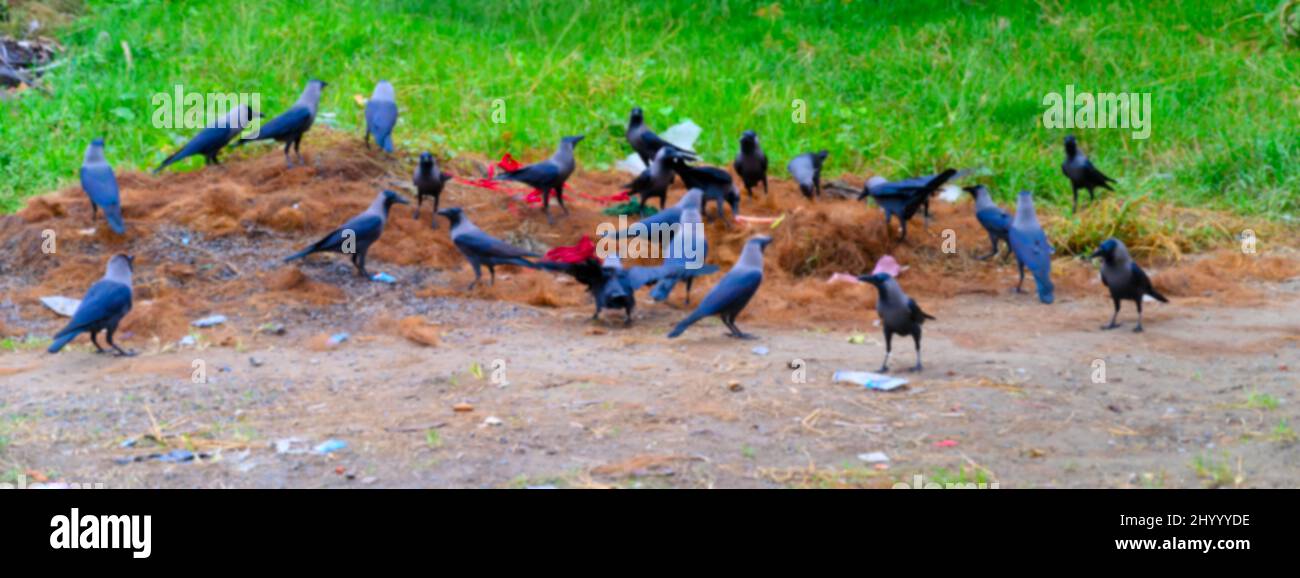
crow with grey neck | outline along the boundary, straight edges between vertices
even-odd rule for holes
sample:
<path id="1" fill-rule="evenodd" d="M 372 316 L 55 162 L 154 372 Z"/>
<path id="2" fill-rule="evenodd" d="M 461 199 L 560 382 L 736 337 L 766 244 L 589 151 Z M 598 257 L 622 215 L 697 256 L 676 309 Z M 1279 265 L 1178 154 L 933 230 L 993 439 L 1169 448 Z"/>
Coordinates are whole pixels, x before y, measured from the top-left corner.
<path id="1" fill-rule="evenodd" d="M 112 257 L 108 262 L 105 275 L 91 287 L 76 309 L 71 320 L 64 328 L 54 335 L 53 342 L 48 349 L 48 353 L 56 353 L 83 332 L 89 332 L 91 340 L 99 353 L 106 353 L 97 340 L 97 333 L 105 330 L 107 343 L 121 356 L 135 355 L 124 350 L 114 343 L 113 336 L 120 322 L 132 309 L 132 286 L 133 256 L 119 254 Z"/>
<path id="2" fill-rule="evenodd" d="M 284 259 L 285 262 L 303 258 L 311 254 L 321 252 L 336 252 L 350 255 L 351 260 L 359 275 L 371 277 L 366 268 L 368 248 L 381 237 L 391 206 L 395 203 L 410 205 L 407 201 L 391 190 L 385 190 L 378 194 L 370 206 L 362 213 L 350 219 L 340 227 L 315 243 Z"/>
<path id="3" fill-rule="evenodd" d="M 761 182 L 763 186 L 765 196 L 768 195 L 768 183 L 767 178 L 768 160 L 760 145 L 756 131 L 748 130 L 742 134 L 740 141 L 740 149 L 733 163 L 733 168 L 741 180 L 750 198 L 754 198 L 753 189 Z"/>
<path id="4" fill-rule="evenodd" d="M 453 178 L 451 174 L 440 170 L 436 159 L 429 151 L 421 154 L 413 176 L 413 183 L 417 191 L 417 206 L 414 211 L 413 218 L 418 220 L 423 200 L 426 196 L 433 197 L 433 213 L 431 217 L 431 228 L 437 228 L 437 214 L 440 203 L 440 196 L 446 184 Z"/>
<path id="5" fill-rule="evenodd" d="M 892 217 L 897 216 L 900 222 L 901 230 L 900 240 L 906 240 L 908 221 L 923 207 L 925 218 L 929 218 L 929 202 L 932 195 L 947 182 L 960 175 L 957 170 L 948 169 L 939 174 L 909 179 L 901 181 L 891 182 L 880 176 L 874 176 L 869 179 L 858 199 L 862 200 L 870 195 L 884 211 L 887 229 Z"/>
<path id="6" fill-rule="evenodd" d="M 739 215 L 739 204 L 741 199 L 730 174 L 720 168 L 708 166 L 693 166 L 686 163 L 686 159 L 678 157 L 673 159 L 673 168 L 682 179 L 688 189 L 698 189 L 702 192 L 701 215 L 707 215 L 709 201 L 716 203 L 716 216 L 726 227 L 730 228 L 730 223 L 724 213 L 724 202 L 730 206 L 733 219 Z"/>
<path id="7" fill-rule="evenodd" d="M 112 168 L 107 161 L 104 152 L 104 140 L 98 137 L 86 149 L 82 166 L 80 170 L 80 178 L 83 189 L 92 203 L 92 220 L 97 222 L 98 212 L 101 208 L 111 229 L 118 234 L 124 234 L 125 230 L 120 199 L 119 187 Z"/>
<path id="8" fill-rule="evenodd" d="M 1139 320 L 1133 332 L 1142 332 L 1142 306 L 1144 297 L 1148 295 L 1163 303 L 1168 303 L 1168 299 L 1155 290 L 1149 277 L 1132 259 L 1125 245 L 1117 239 L 1111 238 L 1103 242 L 1097 250 L 1091 254 L 1090 258 L 1102 258 L 1101 279 L 1108 289 L 1114 304 L 1114 313 L 1109 324 L 1102 327 L 1103 331 L 1119 327 L 1117 320 L 1122 300 L 1133 300 L 1136 305 Z"/>
<path id="9" fill-rule="evenodd" d="M 495 283 L 495 267 L 499 265 L 514 265 L 531 268 L 538 268 L 537 264 L 527 260 L 525 257 L 538 257 L 537 254 L 518 248 L 492 237 L 473 224 L 464 214 L 461 208 L 442 209 L 438 214 L 447 218 L 451 226 L 450 235 L 452 242 L 472 266 L 475 274 L 475 279 L 466 290 L 472 290 L 481 279 L 481 267 L 486 266 L 490 273 L 490 285 Z"/>
<path id="10" fill-rule="evenodd" d="M 624 186 L 633 194 L 639 195 L 641 205 L 646 205 L 649 198 L 660 198 L 660 211 L 665 208 L 668 189 L 674 181 L 675 175 L 672 167 L 671 160 L 679 155 L 678 150 L 670 145 L 662 147 L 656 152 L 653 159 L 644 171 L 635 179 Z"/>
<path id="11" fill-rule="evenodd" d="M 935 318 L 921 310 L 918 304 L 904 293 L 896 279 L 887 273 L 877 273 L 872 275 L 861 275 L 858 280 L 870 283 L 877 288 L 878 294 L 876 308 L 884 331 L 886 350 L 885 358 L 879 371 L 883 373 L 888 372 L 888 363 L 892 348 L 892 335 L 912 336 L 915 346 L 917 362 L 911 371 L 919 371 L 923 370 L 921 354 L 922 326 L 926 320 L 935 320 Z"/>
<path id="12" fill-rule="evenodd" d="M 796 157 L 789 162 L 787 169 L 794 180 L 798 183 L 801 193 L 811 201 L 821 194 L 821 171 L 823 164 L 829 153 L 825 149 L 815 153 L 805 153 Z"/>
<path id="13" fill-rule="evenodd" d="M 703 220 L 698 209 L 684 207 L 680 221 L 680 227 L 674 236 L 661 266 L 662 273 L 650 295 L 657 302 L 667 301 L 678 281 L 684 282 L 686 289 L 685 303 L 689 306 L 691 290 L 695 278 L 716 273 L 719 269 L 718 265 L 702 264 L 707 257 L 707 240 L 702 226 Z M 688 261 L 686 253 L 697 249 L 700 253 Z M 693 268 L 687 265 L 696 260 L 703 265 Z"/>
<path id="14" fill-rule="evenodd" d="M 1019 271 L 1019 281 L 1015 289 L 1017 293 L 1021 293 L 1026 267 L 1030 270 L 1035 280 L 1038 295 L 1041 303 L 1050 304 L 1054 302 L 1054 286 L 1050 278 L 1051 256 L 1054 252 L 1036 216 L 1032 195 L 1029 191 L 1020 191 L 1015 217 L 1012 221 L 1008 236 L 1009 244 L 1018 261 Z"/>
<path id="15" fill-rule="evenodd" d="M 287 166 L 293 167 L 289 152 L 292 147 L 300 163 L 305 163 L 300 151 L 300 144 L 304 134 L 312 127 L 318 108 L 322 90 L 328 83 L 314 79 L 309 81 L 298 99 L 290 109 L 263 125 L 257 133 L 239 142 L 238 146 L 246 142 L 266 140 L 273 140 L 284 143 L 284 153 Z"/>
<path id="16" fill-rule="evenodd" d="M 392 139 L 392 134 L 398 118 L 398 113 L 393 86 L 387 80 L 380 80 L 376 85 L 370 98 L 366 103 L 365 111 L 366 129 L 366 147 L 370 147 L 370 138 L 373 136 L 377 145 L 386 152 L 391 154 L 394 149 Z"/>
<path id="17" fill-rule="evenodd" d="M 628 142 L 645 164 L 649 165 L 660 148 L 673 145 L 660 137 L 645 125 L 643 112 L 640 107 L 634 107 L 631 111 L 625 135 Z M 694 155 L 694 151 L 678 148 L 683 152 Z"/>
<path id="18" fill-rule="evenodd" d="M 530 186 L 541 192 L 543 201 L 543 211 L 549 223 L 554 224 L 554 220 L 549 211 L 550 195 L 554 192 L 557 202 L 567 216 L 568 210 L 564 203 L 563 192 L 564 184 L 574 171 L 576 166 L 574 148 L 577 143 L 584 139 L 583 135 L 563 137 L 555 153 L 546 161 L 526 166 L 514 171 L 504 171 L 496 179 L 520 182 Z"/>
<path id="19" fill-rule="evenodd" d="M 168 157 L 152 173 L 157 174 L 169 166 L 191 156 L 199 155 L 203 157 L 206 165 L 221 165 L 218 156 L 220 151 L 240 134 L 251 123 L 252 119 L 261 117 L 260 113 L 253 111 L 246 105 L 239 105 L 225 116 L 212 122 L 175 153 Z"/>
<path id="20" fill-rule="evenodd" d="M 1088 191 L 1090 203 L 1095 199 L 1094 190 L 1100 188 L 1113 191 L 1114 189 L 1109 185 L 1117 181 L 1104 174 L 1095 167 L 1079 147 L 1076 138 L 1072 135 L 1067 135 L 1064 140 L 1066 158 L 1062 165 L 1063 174 L 1068 177 L 1071 182 L 1073 197 L 1073 211 L 1078 212 L 1078 195 L 1080 188 Z"/>
<path id="21" fill-rule="evenodd" d="M 668 334 L 668 338 L 678 337 L 693 324 L 706 317 L 717 315 L 730 332 L 729 336 L 744 339 L 751 339 L 755 337 L 742 332 L 735 324 L 736 319 L 757 292 L 763 278 L 763 252 L 772 239 L 766 236 L 756 236 L 748 240 L 737 262 L 702 301 L 698 308 L 690 315 L 682 321 Z"/>
<path id="22" fill-rule="evenodd" d="M 1007 252 L 1004 256 L 1004 261 L 1010 254 L 1009 232 L 1012 219 L 1010 214 L 994 203 L 988 190 L 983 184 L 963 188 L 974 196 L 976 216 L 978 221 L 988 234 L 991 244 L 991 251 L 986 255 L 976 257 L 982 260 L 988 259 L 997 255 L 999 251 L 998 246 L 1000 241 L 1006 244 Z"/>

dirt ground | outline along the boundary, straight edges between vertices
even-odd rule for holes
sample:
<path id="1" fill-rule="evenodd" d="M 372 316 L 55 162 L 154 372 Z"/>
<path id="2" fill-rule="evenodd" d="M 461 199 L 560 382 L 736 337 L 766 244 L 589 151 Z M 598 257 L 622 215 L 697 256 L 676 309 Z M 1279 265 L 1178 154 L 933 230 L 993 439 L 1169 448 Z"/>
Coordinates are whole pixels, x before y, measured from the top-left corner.
<path id="1" fill-rule="evenodd" d="M 1092 265 L 1065 256 L 1057 261 L 1058 303 L 1048 306 L 1013 292 L 1015 267 L 970 258 L 985 242 L 966 202 L 936 207 L 936 222 L 904 246 L 888 244 L 876 208 L 841 200 L 805 207 L 789 183 L 778 183 L 769 199 L 745 202 L 745 215 L 789 216 L 780 227 L 710 224 L 715 262 L 728 267 L 746 236 L 772 232 L 766 285 L 739 323 L 761 339 L 736 342 L 712 319 L 671 341 L 663 336 L 688 310 L 678 293 L 665 305 L 644 295 L 631 328 L 615 313 L 593 323 L 582 286 L 547 273 L 506 269 L 496 287 L 464 292 L 471 275 L 447 242 L 446 224 L 430 230 L 428 206 L 418 222 L 401 206 L 371 255 L 371 269 L 396 276 L 393 286 L 359 279 L 334 255 L 287 267 L 277 261 L 366 205 L 377 189 L 405 179 L 405 166 L 338 143 L 313 156 L 313 166 L 284 172 L 275 153 L 238 160 L 225 167 L 163 176 L 122 174 L 128 238 L 91 229 L 84 196 L 76 187 L 41 197 L 0 223 L 0 335 L 9 337 L 0 366 L 0 482 L 101 483 L 111 487 L 886 487 L 902 482 L 996 482 L 999 487 L 1296 487 L 1297 368 L 1300 364 L 1300 253 L 1274 243 L 1255 256 L 1223 251 L 1152 262 L 1148 269 L 1173 302 L 1147 306 L 1146 333 L 1134 334 L 1132 305 L 1126 305 L 1119 331 L 1100 331 L 1111 310 Z M 912 383 L 891 393 L 830 381 L 834 370 L 876 370 L 884 353 L 869 286 L 825 283 L 830 271 L 861 272 L 887 249 L 909 268 L 899 281 L 938 320 L 926 326 L 925 372 L 910 375 L 911 341 L 897 341 L 892 367 Z M 66 321 L 39 305 L 39 295 L 80 296 L 118 250 L 137 254 L 136 306 L 122 328 L 121 343 L 141 354 L 128 360 L 95 354 L 84 336 L 57 357 L 44 354 L 44 340 Z M 444 197 L 493 234 L 542 249 L 572 242 L 606 218 L 595 201 L 574 195 L 572 216 L 553 228 L 517 198 L 456 183 Z M 620 175 L 582 174 L 574 187 L 595 197 L 616 192 Z M 943 228 L 977 241 L 951 256 L 937 250 Z M 227 315 L 228 323 L 207 330 L 190 327 L 190 321 L 211 314 Z M 56 256 L 35 250 L 45 229 L 61 238 Z M 808 232 L 815 228 L 844 232 L 838 246 Z M 347 446 L 325 454 L 312 450 L 329 439 Z M 478 176 L 469 161 L 452 165 L 458 175 Z"/>

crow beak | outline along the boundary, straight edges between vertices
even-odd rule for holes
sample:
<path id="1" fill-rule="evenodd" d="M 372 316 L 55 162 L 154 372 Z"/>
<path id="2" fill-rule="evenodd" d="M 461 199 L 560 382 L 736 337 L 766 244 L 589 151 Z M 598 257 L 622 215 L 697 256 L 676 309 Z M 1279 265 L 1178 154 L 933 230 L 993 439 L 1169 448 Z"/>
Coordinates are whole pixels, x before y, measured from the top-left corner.
<path id="1" fill-rule="evenodd" d="M 1090 259 L 1102 257 L 1103 253 L 1101 249 L 1097 249 L 1092 253 L 1089 256 Z"/>
<path id="2" fill-rule="evenodd" d="M 409 201 L 404 198 L 400 196 L 395 196 L 394 198 L 394 202 L 399 203 L 405 205 L 410 205 Z"/>

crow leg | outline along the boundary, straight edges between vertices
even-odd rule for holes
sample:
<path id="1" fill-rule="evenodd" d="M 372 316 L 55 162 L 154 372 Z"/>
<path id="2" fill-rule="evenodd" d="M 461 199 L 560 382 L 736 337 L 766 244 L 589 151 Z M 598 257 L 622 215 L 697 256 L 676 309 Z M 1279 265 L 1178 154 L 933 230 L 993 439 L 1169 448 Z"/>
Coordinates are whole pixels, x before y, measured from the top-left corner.
<path id="1" fill-rule="evenodd" d="M 305 161 L 301 153 L 300 146 L 303 135 L 299 134 L 294 140 L 294 151 L 299 163 L 305 165 Z"/>
<path id="2" fill-rule="evenodd" d="M 433 212 L 431 220 L 431 228 L 436 229 L 438 228 L 437 217 L 440 204 L 440 193 L 433 195 L 433 200 L 434 204 L 433 208 Z"/>
<path id="3" fill-rule="evenodd" d="M 419 215 L 422 205 L 424 194 L 417 192 L 417 205 L 413 212 L 413 219 L 418 220 Z M 433 221 L 436 225 L 436 219 L 437 217 L 435 208 L 433 217 Z"/>
<path id="4" fill-rule="evenodd" d="M 693 277 L 688 277 L 685 279 L 686 295 L 686 305 L 690 305 L 690 297 L 691 289 L 693 282 Z"/>
<path id="5" fill-rule="evenodd" d="M 991 248 L 991 252 L 985 255 L 977 256 L 977 259 L 982 260 L 986 260 L 997 255 L 998 251 L 998 241 L 997 237 L 990 233 Z"/>
<path id="6" fill-rule="evenodd" d="M 553 188 L 556 196 L 556 200 L 566 216 L 568 216 L 570 213 L 566 206 L 564 202 L 563 191 L 563 185 Z"/>
<path id="7" fill-rule="evenodd" d="M 495 264 L 489 263 L 487 267 L 490 273 L 490 286 L 495 286 Z"/>
<path id="8" fill-rule="evenodd" d="M 115 344 L 113 338 L 116 328 L 116 324 L 109 326 L 106 331 L 106 342 L 117 352 L 119 356 L 126 357 L 130 357 L 136 354 L 133 352 L 127 352 Z"/>
<path id="9" fill-rule="evenodd" d="M 100 345 L 97 339 L 98 329 L 90 331 L 90 339 L 97 349 L 97 353 L 101 354 L 106 352 Z"/>
<path id="10" fill-rule="evenodd" d="M 293 163 L 290 157 L 290 150 L 292 146 L 293 142 L 290 140 L 286 140 L 284 147 L 284 154 L 286 161 L 286 167 L 292 167 Z"/>
<path id="11" fill-rule="evenodd" d="M 1073 206 L 1072 213 L 1077 213 L 1078 209 L 1078 186 L 1072 186 L 1073 202 Z"/>
<path id="12" fill-rule="evenodd" d="M 624 324 L 626 326 L 630 326 L 633 320 L 632 316 L 634 305 L 628 305 L 625 310 L 626 312 L 626 316 Z"/>
<path id="13" fill-rule="evenodd" d="M 554 217 L 550 214 L 549 209 L 550 194 L 551 190 L 549 189 L 542 190 L 543 202 L 543 211 L 548 221 L 548 224 L 554 225 Z"/>
<path id="14" fill-rule="evenodd" d="M 472 281 L 467 290 L 473 290 L 478 283 L 480 282 L 481 278 L 481 267 L 479 263 L 473 260 L 471 263 L 474 271 L 475 277 L 474 281 Z"/>
<path id="15" fill-rule="evenodd" d="M 918 325 L 913 333 L 917 362 L 915 366 L 910 371 L 917 372 L 922 371 L 923 367 L 921 357 L 921 329 Z"/>
<path id="16" fill-rule="evenodd" d="M 1117 298 L 1113 298 L 1114 312 L 1111 320 L 1109 324 L 1101 327 L 1104 330 L 1114 329 L 1121 325 L 1117 323 L 1117 319 L 1121 306 L 1121 300 Z"/>
<path id="17" fill-rule="evenodd" d="M 1019 281 L 1015 289 L 1015 293 L 1023 293 L 1022 287 L 1025 276 L 1025 267 L 1023 263 L 1019 263 Z"/>
<path id="18" fill-rule="evenodd" d="M 892 352 L 892 340 L 893 332 L 886 328 L 884 332 L 885 337 L 886 353 L 880 369 L 880 373 L 886 373 L 889 371 L 888 366 L 889 357 Z"/>
<path id="19" fill-rule="evenodd" d="M 768 183 L 766 176 L 765 175 L 763 179 L 762 180 L 764 191 L 765 196 L 769 196 Z"/>
<path id="20" fill-rule="evenodd" d="M 366 250 L 358 251 L 358 261 L 357 266 L 359 274 L 365 277 L 369 278 L 370 276 L 366 268 L 366 259 L 367 257 Z"/>
<path id="21" fill-rule="evenodd" d="M 1143 298 L 1139 296 L 1136 301 L 1136 305 L 1138 314 L 1138 320 L 1137 325 L 1133 331 L 1136 333 L 1143 331 L 1142 320 L 1142 304 Z"/>
<path id="22" fill-rule="evenodd" d="M 738 328 L 735 323 L 735 318 L 737 314 L 730 314 L 721 318 L 730 331 L 729 336 L 744 340 L 756 339 L 756 336 L 745 333 Z"/>

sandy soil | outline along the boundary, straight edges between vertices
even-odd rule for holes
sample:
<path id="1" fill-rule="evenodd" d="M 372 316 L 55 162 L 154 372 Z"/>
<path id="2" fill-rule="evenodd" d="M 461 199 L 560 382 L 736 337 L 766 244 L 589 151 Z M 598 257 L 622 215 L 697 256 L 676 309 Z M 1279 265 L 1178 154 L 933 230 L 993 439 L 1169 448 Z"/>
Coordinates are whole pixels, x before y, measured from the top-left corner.
<path id="1" fill-rule="evenodd" d="M 463 294 L 470 275 L 449 256 L 445 228 L 433 232 L 403 209 L 371 258 L 371 269 L 396 275 L 396 286 L 356 279 L 342 259 L 315 256 L 299 267 L 283 267 L 273 259 L 319 234 L 330 215 L 364 205 L 389 170 L 377 164 L 356 174 L 329 165 L 281 176 L 266 157 L 249 160 L 228 196 L 220 186 L 197 187 L 195 173 L 166 177 L 124 176 L 131 238 L 124 242 L 77 232 L 89 219 L 78 190 L 55 192 L 0 223 L 0 245 L 13 250 L 47 227 L 71 240 L 58 261 L 0 258 L 0 336 L 49 335 L 63 323 L 35 300 L 41 294 L 80 295 L 112 249 L 141 253 L 136 309 L 121 341 L 142 354 L 127 360 L 94 354 L 84 337 L 56 358 L 21 344 L 0 358 L 0 481 L 103 483 L 111 487 L 795 487 L 889 487 L 900 481 L 989 481 L 1004 487 L 1295 487 L 1300 457 L 1292 427 L 1300 427 L 1296 371 L 1300 364 L 1300 256 L 1271 248 L 1267 257 L 1213 254 L 1154 267 L 1156 283 L 1175 297 L 1170 305 L 1150 304 L 1144 334 L 1132 334 L 1133 312 L 1126 305 L 1121 331 L 1099 331 L 1111 308 L 1088 264 L 1062 260 L 1057 305 L 1010 293 L 1014 268 L 934 252 L 935 232 L 894 251 L 910 269 L 900 281 L 939 320 L 926 326 L 925 368 L 905 389 L 884 393 L 830 380 L 835 369 L 875 370 L 884 354 L 868 286 L 826 285 L 821 274 L 853 263 L 828 262 L 799 277 L 802 261 L 774 254 L 770 281 L 739 325 L 762 338 L 744 343 L 725 337 L 717 321 L 701 323 L 673 342 L 663 336 L 686 312 L 679 293 L 666 305 L 643 300 L 633 326 L 624 328 L 619 313 L 594 323 L 580 286 L 543 273 L 507 270 L 496 288 Z M 484 227 L 520 242 L 566 243 L 601 217 L 594 207 L 575 202 L 575 217 L 558 232 L 543 230 L 539 215 L 483 199 L 484 192 L 458 186 L 448 200 L 476 208 L 494 226 L 515 213 L 513 229 Z M 162 200 L 133 215 L 131 202 L 179 180 L 205 206 L 221 208 L 220 219 L 186 220 Z M 748 232 L 713 225 L 720 263 L 727 266 Z M 968 206 L 940 208 L 934 229 L 972 230 Z M 295 187 L 331 188 L 330 178 L 365 182 L 309 201 L 290 198 Z M 837 213 L 879 213 L 848 202 L 792 216 L 823 223 Z M 187 323 L 212 312 L 231 317 L 224 326 L 196 331 Z M 909 341 L 895 342 L 894 370 L 914 362 Z M 776 200 L 757 203 L 759 209 L 782 210 L 793 191 L 781 182 Z M 619 177 L 593 175 L 579 183 L 608 193 Z M 150 458 L 179 448 L 199 456 L 176 464 Z M 318 455 L 310 449 L 331 438 L 347 442 L 345 449 Z M 869 464 L 858 456 L 883 451 L 889 461 Z M 1093 382 L 1097 360 L 1105 364 L 1106 382 Z M 284 324 L 283 335 L 262 331 L 267 322 Z M 799 234 L 779 231 L 778 242 L 797 243 Z M 348 341 L 331 346 L 329 335 L 350 332 Z M 197 360 L 206 369 L 206 381 L 193 379 Z M 869 262 L 874 248 L 845 258 Z M 188 332 L 195 345 L 176 344 Z"/>

